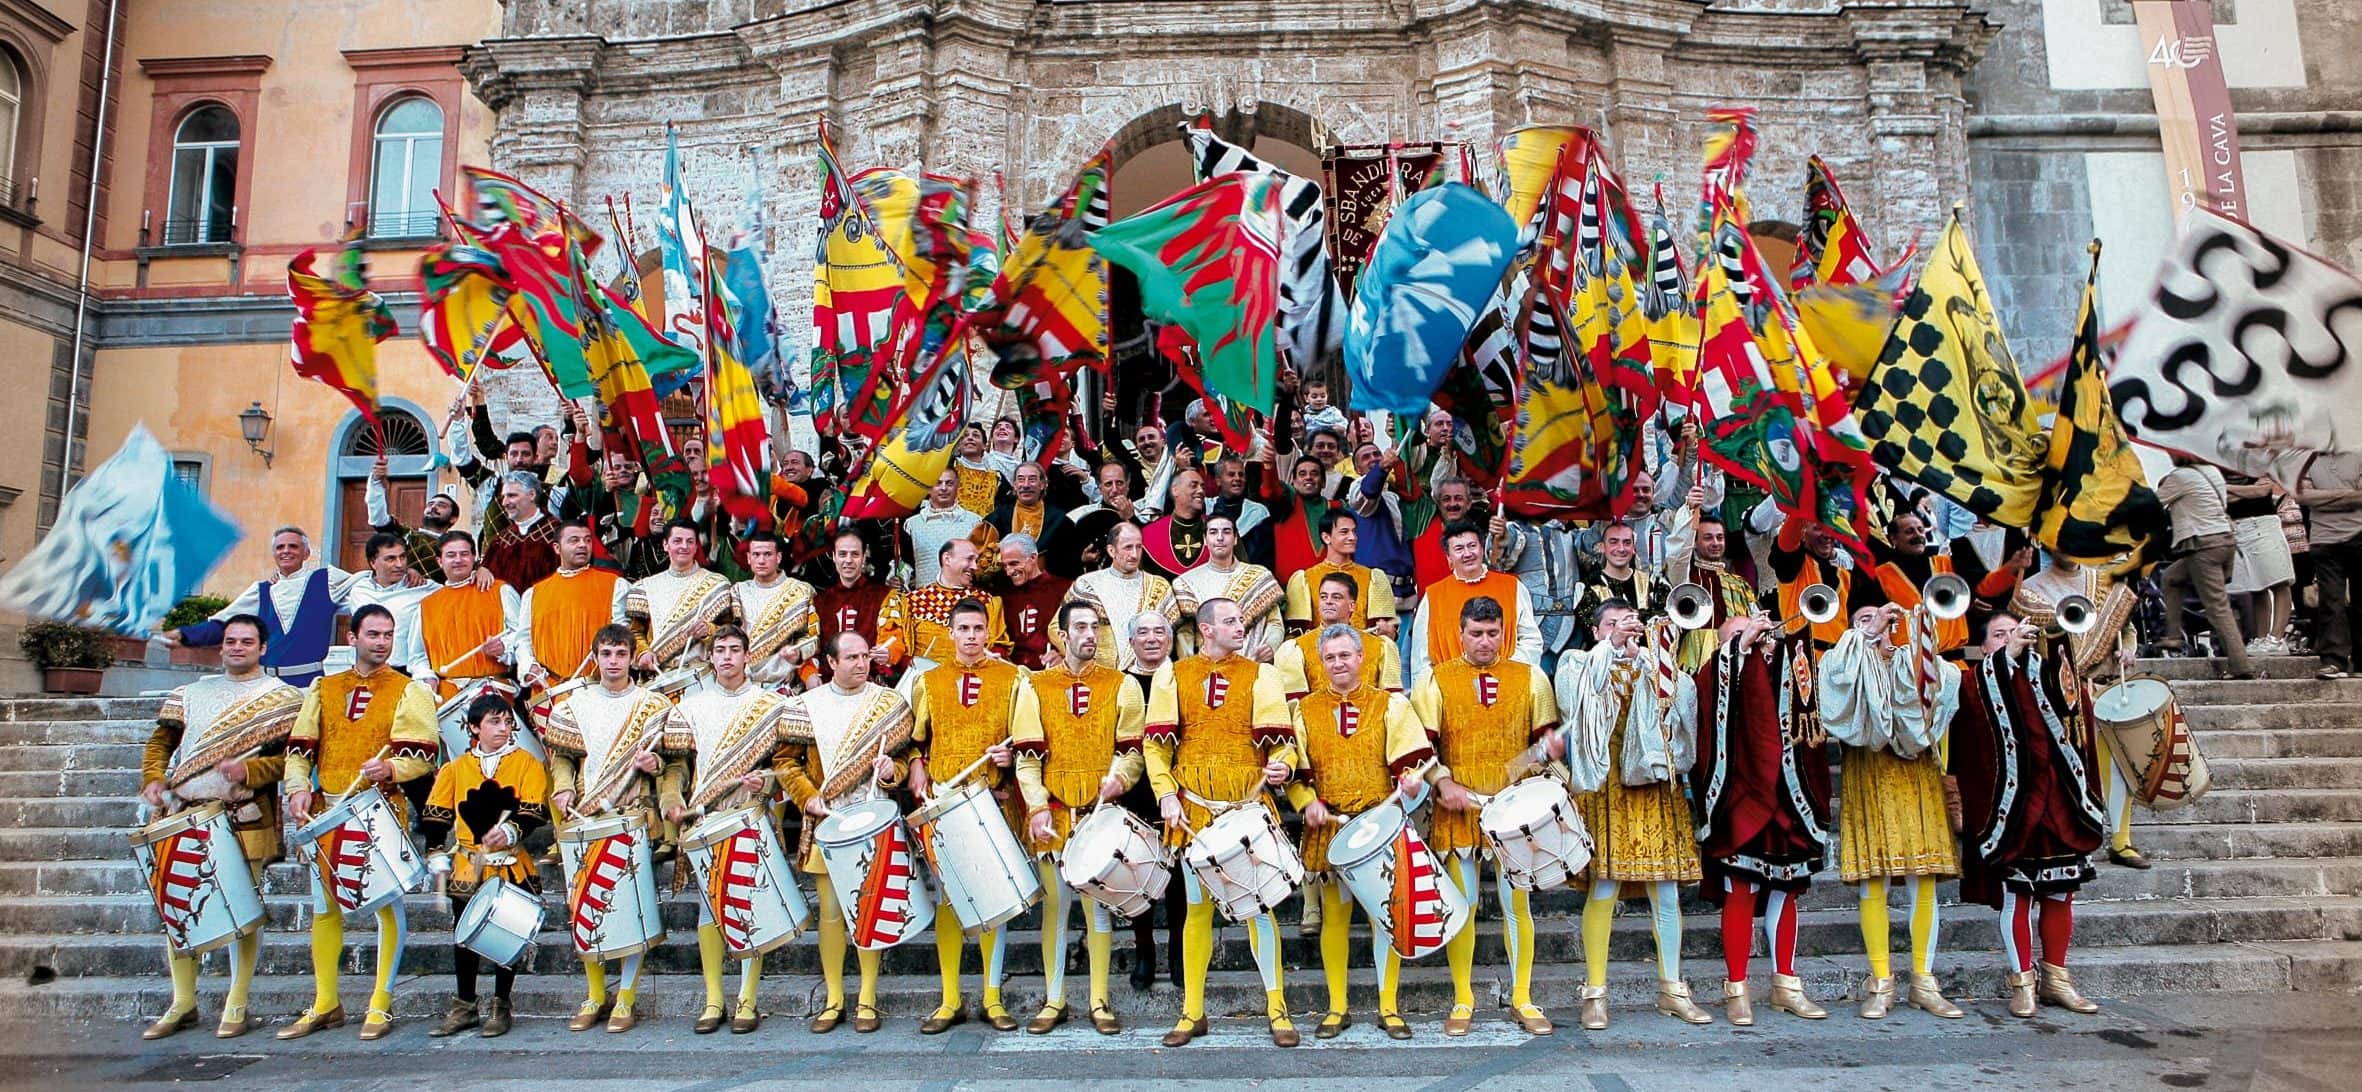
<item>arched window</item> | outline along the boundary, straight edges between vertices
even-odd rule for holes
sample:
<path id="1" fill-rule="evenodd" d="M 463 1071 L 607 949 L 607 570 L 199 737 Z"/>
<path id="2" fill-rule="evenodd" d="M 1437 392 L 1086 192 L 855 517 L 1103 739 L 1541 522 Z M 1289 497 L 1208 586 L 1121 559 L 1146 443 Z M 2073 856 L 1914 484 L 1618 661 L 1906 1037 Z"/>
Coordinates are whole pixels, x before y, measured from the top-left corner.
<path id="1" fill-rule="evenodd" d="M 381 114 L 375 128 L 371 174 L 369 235 L 392 238 L 434 235 L 438 217 L 433 193 L 440 180 L 444 134 L 444 112 L 431 100 L 416 96 L 399 99 Z"/>
<path id="2" fill-rule="evenodd" d="M 240 130 L 237 116 L 224 105 L 206 105 L 190 113 L 175 130 L 168 210 L 163 240 L 166 245 L 223 243 L 230 241 L 235 219 Z"/>
<path id="3" fill-rule="evenodd" d="M 17 206 L 19 197 L 15 168 L 19 126 L 23 113 L 23 97 L 25 90 L 24 70 L 12 49 L 0 48 L 0 205 Z"/>

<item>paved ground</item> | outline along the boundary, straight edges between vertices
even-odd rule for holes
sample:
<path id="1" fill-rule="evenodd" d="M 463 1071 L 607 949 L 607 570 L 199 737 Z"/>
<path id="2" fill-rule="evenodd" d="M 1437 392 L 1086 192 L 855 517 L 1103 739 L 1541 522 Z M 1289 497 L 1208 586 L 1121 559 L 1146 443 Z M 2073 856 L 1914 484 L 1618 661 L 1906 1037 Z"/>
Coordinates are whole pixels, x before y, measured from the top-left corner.
<path id="1" fill-rule="evenodd" d="M 1079 1079 L 1179 1088 L 1286 1082 L 1289 1089 L 1580 1089 L 1615 1092 L 1662 1089 L 1811 1088 L 1835 1092 L 2168 1088 L 2333 1090 L 2354 1088 L 2362 1063 L 2362 999 L 2351 993 L 2252 994 L 2112 1000 L 2102 1015 L 2081 1018 L 2051 1008 L 2032 1022 L 2010 1019 L 1997 1001 L 1980 1001 L 1965 1020 L 1949 1024 L 1912 1012 L 1870 1024 L 1843 1013 L 1816 1025 L 1771 1013 L 1754 1029 L 1687 1027 L 1643 1009 L 1618 1008 L 1611 1030 L 1528 1039 L 1505 1024 L 1483 1025 L 1467 1039 L 1446 1041 L 1432 1016 L 1415 1021 L 1418 1039 L 1391 1044 L 1365 1023 L 1334 1041 L 1282 1052 L 1269 1046 L 1258 1023 L 1222 1020 L 1211 1038 L 1177 1051 L 1156 1047 L 1162 1029 L 1135 1029 L 1114 1040 L 1071 1027 L 1051 1036 L 999 1035 L 967 1025 L 941 1037 L 921 1037 L 907 1020 L 874 1035 L 811 1035 L 789 1021 L 773 1021 L 753 1036 L 691 1036 L 685 1027 L 645 1026 L 626 1036 L 568 1035 L 557 1019 L 527 1019 L 506 1039 L 431 1041 L 414 1021 L 381 1044 L 359 1044 L 348 1029 L 285 1045 L 260 1034 L 230 1045 L 190 1033 L 158 1043 L 141 1043 L 132 1024 L 51 1030 L 0 1026 L 0 1084 L 83 1087 L 153 1082 L 226 1080 L 250 1087 L 368 1089 L 466 1081 L 469 1088 L 696 1089 L 825 1086 L 876 1091 L 965 1087 L 1068 1089 Z"/>

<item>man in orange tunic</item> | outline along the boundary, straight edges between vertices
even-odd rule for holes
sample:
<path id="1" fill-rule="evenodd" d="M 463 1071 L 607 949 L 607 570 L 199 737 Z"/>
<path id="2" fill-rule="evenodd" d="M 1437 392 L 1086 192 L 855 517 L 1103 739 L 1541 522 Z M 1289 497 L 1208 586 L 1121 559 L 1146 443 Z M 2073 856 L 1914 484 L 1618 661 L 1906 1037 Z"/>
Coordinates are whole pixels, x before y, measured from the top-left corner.
<path id="1" fill-rule="evenodd" d="M 1514 637 L 1508 659 L 1538 667 L 1542 649 L 1541 632 L 1528 590 L 1514 574 L 1490 570 L 1485 559 L 1485 528 L 1471 521 L 1449 524 L 1442 533 L 1444 549 L 1452 567 L 1449 575 L 1422 588 L 1407 651 L 1406 676 L 1411 679 L 1425 678 L 1432 668 L 1461 656 L 1459 619 L 1464 606 L 1477 598 L 1491 598 L 1505 614 L 1505 631 Z"/>
<path id="2" fill-rule="evenodd" d="M 625 623 L 626 583 L 615 573 L 590 567 L 592 534 L 586 525 L 569 524 L 558 533 L 560 569 L 525 592 L 519 613 L 524 622 L 517 659 L 521 680 L 527 687 L 552 684 L 580 676 L 590 664 L 593 637 L 603 626 Z"/>
<path id="3" fill-rule="evenodd" d="M 454 697 L 471 679 L 508 677 L 523 617 L 521 597 L 516 589 L 496 581 L 486 588 L 477 582 L 477 550 L 472 533 L 453 529 L 438 539 L 437 562 L 446 583 L 423 599 L 418 614 L 426 658 L 414 673 L 415 679 L 432 690 L 439 701 Z"/>

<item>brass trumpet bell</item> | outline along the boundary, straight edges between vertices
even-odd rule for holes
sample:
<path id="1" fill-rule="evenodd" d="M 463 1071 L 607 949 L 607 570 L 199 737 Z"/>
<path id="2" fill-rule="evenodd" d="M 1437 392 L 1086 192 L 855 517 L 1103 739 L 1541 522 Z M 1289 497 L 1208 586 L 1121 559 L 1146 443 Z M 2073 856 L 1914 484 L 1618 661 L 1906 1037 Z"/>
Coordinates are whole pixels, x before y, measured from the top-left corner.
<path id="1" fill-rule="evenodd" d="M 1714 606 L 1710 591 L 1700 583 L 1686 582 L 1676 586 L 1668 595 L 1666 610 L 1668 617 L 1683 630 L 1696 630 L 1712 625 Z"/>
<path id="2" fill-rule="evenodd" d="M 1799 610 L 1807 622 L 1816 625 L 1824 624 L 1838 618 L 1840 607 L 1836 590 L 1828 585 L 1819 582 L 1806 587 L 1798 597 Z"/>
<path id="3" fill-rule="evenodd" d="M 1941 573 L 1934 576 L 1921 591 L 1921 600 L 1933 617 L 1939 620 L 1950 620 L 1964 617 L 1969 611 L 1972 599 L 1972 588 L 1965 579 L 1953 573 Z"/>
<path id="4" fill-rule="evenodd" d="M 2073 593 L 2060 599 L 2055 608 L 2055 619 L 2059 628 L 2068 634 L 2081 634 L 2091 631 L 2098 623 L 2097 607 L 2089 597 Z"/>

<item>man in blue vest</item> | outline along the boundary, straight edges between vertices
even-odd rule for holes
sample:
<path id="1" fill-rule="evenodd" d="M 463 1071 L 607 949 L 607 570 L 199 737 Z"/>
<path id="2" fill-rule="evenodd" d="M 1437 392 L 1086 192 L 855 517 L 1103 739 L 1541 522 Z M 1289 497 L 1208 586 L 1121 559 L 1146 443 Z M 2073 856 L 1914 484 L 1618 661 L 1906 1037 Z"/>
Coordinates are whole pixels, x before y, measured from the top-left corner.
<path id="1" fill-rule="evenodd" d="M 348 608 L 347 597 L 358 578 L 332 566 L 314 566 L 308 533 L 290 525 L 273 532 L 271 549 L 278 574 L 248 587 L 234 602 L 202 623 L 164 633 L 167 644 L 206 648 L 220 644 L 224 623 L 240 614 L 252 614 L 263 620 L 268 640 L 261 667 L 267 672 L 300 689 L 319 677 L 333 638 L 335 618 Z"/>

